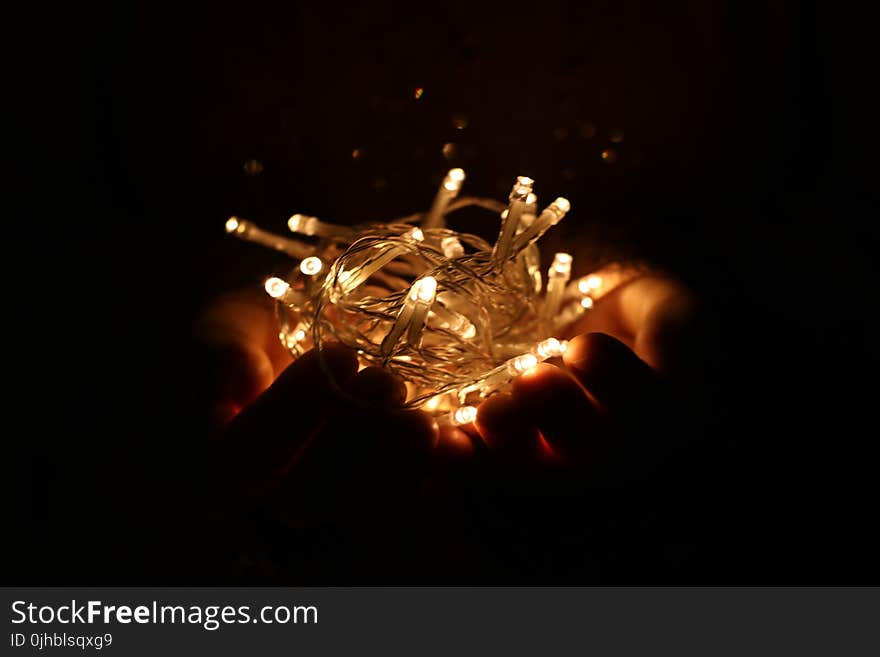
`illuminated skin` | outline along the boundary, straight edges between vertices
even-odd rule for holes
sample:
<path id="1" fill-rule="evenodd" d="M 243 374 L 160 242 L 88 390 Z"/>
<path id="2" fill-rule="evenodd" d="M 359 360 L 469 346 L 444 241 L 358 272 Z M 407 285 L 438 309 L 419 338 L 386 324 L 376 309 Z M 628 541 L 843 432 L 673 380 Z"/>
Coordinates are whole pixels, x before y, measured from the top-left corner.
<path id="1" fill-rule="evenodd" d="M 439 431 L 426 412 L 392 410 L 404 400 L 403 384 L 392 375 L 372 367 L 359 373 L 352 357 L 339 378 L 350 380 L 353 387 L 389 410 L 379 425 L 372 425 L 364 414 L 354 430 L 372 436 L 413 432 L 418 444 L 433 445 L 433 460 L 447 464 L 468 462 L 474 455 L 473 439 L 481 439 L 488 449 L 489 457 L 518 471 L 565 467 L 581 478 L 590 478 L 595 468 L 594 440 L 599 435 L 613 438 L 616 423 L 636 415 L 658 395 L 661 380 L 680 377 L 687 354 L 680 349 L 695 307 L 690 294 L 677 282 L 655 275 L 643 275 L 609 292 L 596 293 L 595 305 L 564 338 L 570 339 L 561 359 L 528 368 L 515 380 L 512 392 L 493 395 L 479 406 L 475 424 L 445 426 Z M 201 324 L 201 335 L 226 362 L 223 375 L 236 384 L 224 387 L 225 395 L 214 397 L 218 418 L 231 419 L 241 407 L 250 406 L 235 419 L 229 430 L 244 436 L 254 425 L 276 435 L 278 425 L 290 426 L 290 405 L 316 375 L 314 356 L 304 357 L 288 368 L 290 358 L 277 340 L 277 325 L 269 300 L 263 295 L 227 298 L 210 310 Z M 374 467 L 380 469 L 401 467 L 400 456 L 384 450 L 379 440 Z M 320 478 L 321 474 L 292 467 L 284 472 L 286 477 Z M 316 385 L 311 395 L 326 395 L 323 406 L 332 408 L 330 392 Z M 291 432 L 291 445 L 304 441 L 301 430 Z M 266 477 L 273 467 L 270 459 L 262 465 Z M 309 406 L 322 407 L 322 403 L 310 398 Z M 305 423 L 313 430 L 320 422 Z M 520 361 L 527 366 L 532 357 Z"/>

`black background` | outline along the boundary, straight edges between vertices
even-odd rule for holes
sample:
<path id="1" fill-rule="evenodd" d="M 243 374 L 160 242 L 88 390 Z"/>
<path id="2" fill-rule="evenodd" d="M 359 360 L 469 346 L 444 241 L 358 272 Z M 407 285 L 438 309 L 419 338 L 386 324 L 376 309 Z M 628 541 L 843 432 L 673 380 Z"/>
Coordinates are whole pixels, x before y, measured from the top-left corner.
<path id="1" fill-rule="evenodd" d="M 581 234 L 597 245 L 581 262 L 637 255 L 675 272 L 703 298 L 709 335 L 707 447 L 689 457 L 690 489 L 650 551 L 623 539 L 599 559 L 603 568 L 570 574 L 550 568 L 528 575 L 525 567 L 548 554 L 526 551 L 521 563 L 461 576 L 465 582 L 876 583 L 874 378 L 876 210 L 872 197 L 877 112 L 870 102 L 874 59 L 869 17 L 853 4 L 822 2 L 627 2 L 458 3 L 138 3 L 36 8 L 9 21 L 25 28 L 9 59 L 19 90 L 6 101 L 18 112 L 7 130 L 27 156 L 8 155 L 26 179 L 12 190 L 25 209 L 7 222 L 8 322 L 12 329 L 8 441 L 16 446 L 14 555 L 7 565 L 16 583 L 221 583 L 225 574 L 193 567 L 187 515 L 196 512 L 166 484 L 168 476 L 199 464 L 191 398 L 189 327 L 199 308 L 222 290 L 258 283 L 279 264 L 276 257 L 225 237 L 223 220 L 233 213 L 280 231 L 291 212 L 304 211 L 344 223 L 397 216 L 423 208 L 450 165 L 467 169 L 467 191 L 502 198 L 516 174 L 534 176 L 541 198 L 568 196 L 575 210 L 558 229 L 557 240 Z M 342 568 L 313 583 L 386 583 L 366 565 Z M 436 582 L 439 573 L 427 567 L 396 582 Z M 244 171 L 250 159 L 263 165 L 258 176 Z M 457 146 L 451 161 L 441 151 L 446 141 Z M 458 131 L 452 120 L 461 114 L 468 126 Z"/>

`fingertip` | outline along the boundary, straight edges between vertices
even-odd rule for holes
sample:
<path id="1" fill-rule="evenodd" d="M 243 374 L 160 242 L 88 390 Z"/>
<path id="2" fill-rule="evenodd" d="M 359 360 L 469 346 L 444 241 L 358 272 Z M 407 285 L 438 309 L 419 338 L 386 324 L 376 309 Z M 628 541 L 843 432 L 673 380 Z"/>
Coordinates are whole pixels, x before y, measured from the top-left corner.
<path id="1" fill-rule="evenodd" d="M 274 379 L 274 368 L 267 354 L 255 344 L 235 341 L 209 345 L 204 348 L 202 368 L 207 379 L 207 388 L 214 402 L 239 406 L 247 405 L 269 387 Z"/>
<path id="2" fill-rule="evenodd" d="M 310 354 L 314 354 L 319 366 L 328 371 L 332 375 L 338 379 L 346 379 L 355 374 L 358 368 L 358 359 L 356 353 L 350 348 L 336 342 L 322 344 L 320 348 L 311 350 L 304 358 Z"/>
<path id="3" fill-rule="evenodd" d="M 512 386 L 514 396 L 540 387 L 555 376 L 560 369 L 548 363 L 540 363 L 513 379 Z"/>
<path id="4" fill-rule="evenodd" d="M 439 429 L 437 442 L 434 448 L 436 457 L 442 461 L 453 460 L 451 461 L 466 460 L 473 456 L 475 451 L 473 441 L 470 436 L 459 428 L 447 426 Z"/>
<path id="5" fill-rule="evenodd" d="M 490 451 L 506 454 L 525 461 L 530 457 L 537 442 L 537 430 L 525 415 L 521 407 L 510 393 L 500 393 L 490 397 L 479 406 L 475 426 L 481 437 Z"/>
<path id="6" fill-rule="evenodd" d="M 381 406 L 400 406 L 405 402 L 407 394 L 406 385 L 400 377 L 379 367 L 368 367 L 356 374 L 348 386 L 349 392 L 358 399 L 366 403 Z"/>
<path id="7" fill-rule="evenodd" d="M 565 365 L 573 372 L 575 376 L 588 390 L 609 380 L 615 380 L 626 374 L 640 373 L 644 374 L 650 371 L 648 364 L 643 361 L 624 343 L 608 334 L 595 332 L 578 336 L 569 342 L 569 346 L 563 357 Z"/>

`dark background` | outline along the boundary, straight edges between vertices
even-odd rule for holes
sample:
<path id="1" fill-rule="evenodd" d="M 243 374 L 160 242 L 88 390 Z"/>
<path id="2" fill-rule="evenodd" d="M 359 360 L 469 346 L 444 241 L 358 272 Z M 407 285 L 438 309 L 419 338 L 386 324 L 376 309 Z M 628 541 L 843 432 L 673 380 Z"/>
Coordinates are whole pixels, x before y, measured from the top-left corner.
<path id="1" fill-rule="evenodd" d="M 531 175 L 543 200 L 564 194 L 575 208 L 554 238 L 586 237 L 593 246 L 578 257 L 584 266 L 619 257 L 641 257 L 680 275 L 704 301 L 709 351 L 704 446 L 685 459 L 687 494 L 675 493 L 673 513 L 660 513 L 650 538 L 622 530 L 616 539 L 597 539 L 599 568 L 573 572 L 533 564 L 552 557 L 553 546 L 531 550 L 491 572 L 467 572 L 465 583 L 877 583 L 875 524 L 875 305 L 876 206 L 872 197 L 877 119 L 870 97 L 875 61 L 870 22 L 854 2 L 626 2 L 463 3 L 216 3 L 166 2 L 36 8 L 11 23 L 25 28 L 11 59 L 24 121 L 10 123 L 12 137 L 24 138 L 24 212 L 8 225 L 8 262 L 14 263 L 14 305 L 7 320 L 24 335 L 10 342 L 17 371 L 10 400 L 16 527 L 9 579 L 17 583 L 226 583 L 225 575 L 197 566 L 187 527 L 196 511 L 169 482 L 199 463 L 188 333 L 199 308 L 222 291 L 259 282 L 280 265 L 276 256 L 225 237 L 222 222 L 233 213 L 280 232 L 288 215 L 299 210 L 344 223 L 399 216 L 425 207 L 450 165 L 467 169 L 466 192 L 503 198 L 516 174 Z M 384 583 L 382 572 L 351 566 L 309 584 Z M 428 567 L 405 582 L 440 583 Z"/>

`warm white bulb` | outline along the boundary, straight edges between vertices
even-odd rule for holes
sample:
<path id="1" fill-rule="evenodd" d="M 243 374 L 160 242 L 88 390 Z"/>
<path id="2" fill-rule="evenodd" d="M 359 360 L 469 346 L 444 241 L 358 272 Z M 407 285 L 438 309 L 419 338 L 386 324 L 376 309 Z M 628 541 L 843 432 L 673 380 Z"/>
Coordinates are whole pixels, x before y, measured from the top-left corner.
<path id="1" fill-rule="evenodd" d="M 527 176 L 517 176 L 517 185 L 530 188 L 534 185 L 535 180 Z"/>
<path id="2" fill-rule="evenodd" d="M 558 197 L 553 203 L 552 205 L 556 206 L 557 209 L 564 214 L 570 211 L 571 206 L 569 201 L 563 197 Z"/>
<path id="3" fill-rule="evenodd" d="M 309 276 L 313 276 L 320 272 L 323 266 L 323 264 L 320 258 L 315 256 L 311 256 L 302 260 L 300 264 L 300 269 L 302 273 Z"/>
<path id="4" fill-rule="evenodd" d="M 510 359 L 507 363 L 510 374 L 514 376 L 520 375 L 536 366 L 539 363 L 537 357 L 531 353 L 527 353 Z"/>
<path id="5" fill-rule="evenodd" d="M 590 276 L 580 279 L 578 283 L 578 289 L 581 294 L 588 294 L 593 290 L 598 289 L 602 283 L 602 278 L 595 275 L 590 275 Z"/>
<path id="6" fill-rule="evenodd" d="M 473 406 L 463 406 L 453 411 L 452 416 L 453 424 L 460 426 L 461 425 L 472 423 L 477 418 L 477 408 Z"/>
<path id="7" fill-rule="evenodd" d="M 225 228 L 228 233 L 232 233 L 238 230 L 241 225 L 237 217 L 232 216 L 228 219 L 225 224 Z"/>
<path id="8" fill-rule="evenodd" d="M 588 309 L 592 308 L 594 304 L 594 300 L 590 297 L 586 296 L 581 300 L 580 304 L 583 308 Z"/>
<path id="9" fill-rule="evenodd" d="M 561 275 L 566 275 L 570 274 L 573 257 L 571 255 L 566 253 L 556 253 L 551 267 L 552 271 Z"/>
<path id="10" fill-rule="evenodd" d="M 541 342 L 536 346 L 535 351 L 538 357 L 545 359 L 561 356 L 567 350 L 567 341 L 561 341 L 552 337 Z"/>
<path id="11" fill-rule="evenodd" d="M 281 298 L 290 289 L 290 285 L 285 281 L 276 277 L 271 277 L 265 281 L 265 290 L 272 298 L 277 299 Z"/>
<path id="12" fill-rule="evenodd" d="M 428 411 L 436 410 L 440 403 L 441 399 L 441 395 L 437 395 L 430 398 L 424 402 L 422 408 Z"/>
<path id="13" fill-rule="evenodd" d="M 537 203 L 537 196 L 533 193 L 529 193 L 526 199 L 526 203 L 532 205 L 536 205 Z"/>
<path id="14" fill-rule="evenodd" d="M 452 236 L 450 237 L 446 237 L 441 240 L 441 248 L 444 254 L 448 258 L 456 258 L 464 255 L 464 249 L 461 243 L 457 237 Z"/>
<path id="15" fill-rule="evenodd" d="M 412 239 L 420 242 L 424 241 L 425 237 L 423 232 L 420 228 L 416 227 L 409 231 L 408 236 Z"/>
<path id="16" fill-rule="evenodd" d="M 427 276 L 415 282 L 412 286 L 409 295 L 412 300 L 427 304 L 432 304 L 436 298 L 437 282 L 433 276 Z"/>
<path id="17" fill-rule="evenodd" d="M 301 342 L 306 338 L 306 334 L 305 330 L 301 329 L 297 329 L 294 334 L 294 338 L 297 342 Z"/>
<path id="18" fill-rule="evenodd" d="M 465 179 L 465 174 L 463 170 L 459 168 L 454 168 L 449 171 L 446 176 L 443 183 L 443 187 L 450 192 L 456 192 L 461 188 L 463 180 Z"/>

